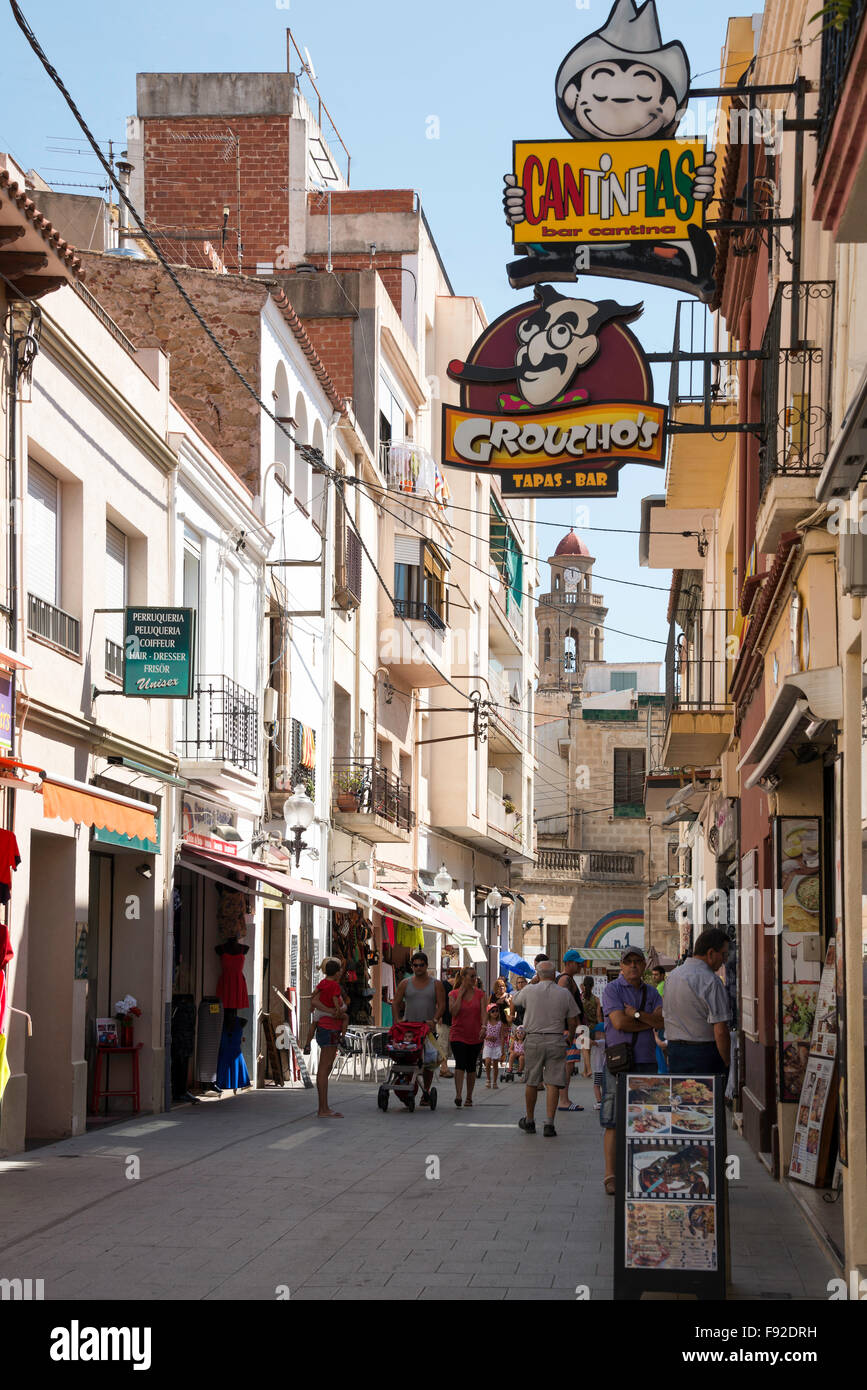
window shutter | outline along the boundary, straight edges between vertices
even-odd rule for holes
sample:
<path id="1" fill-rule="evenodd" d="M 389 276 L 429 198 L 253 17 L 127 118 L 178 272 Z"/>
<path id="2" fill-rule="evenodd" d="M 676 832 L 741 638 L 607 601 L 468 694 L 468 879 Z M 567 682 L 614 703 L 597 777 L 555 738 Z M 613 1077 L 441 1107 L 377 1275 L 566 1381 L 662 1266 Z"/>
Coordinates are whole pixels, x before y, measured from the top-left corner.
<path id="1" fill-rule="evenodd" d="M 422 561 L 421 554 L 421 538 L 401 535 L 396 535 L 394 542 L 394 563 L 419 567 Z"/>
<path id="2" fill-rule="evenodd" d="M 59 486 L 56 478 L 31 458 L 28 463 L 27 504 L 26 567 L 28 591 L 53 606 L 60 607 L 58 578 L 59 502 Z"/>
<path id="3" fill-rule="evenodd" d="M 108 521 L 106 527 L 105 590 L 105 608 L 125 608 L 127 593 L 126 573 L 127 569 L 127 538 L 118 528 Z M 120 647 L 123 643 L 123 614 L 105 614 L 105 637 Z"/>
<path id="4" fill-rule="evenodd" d="M 361 598 L 362 566 L 362 554 L 360 541 L 358 535 L 352 527 L 347 524 L 345 534 L 345 562 L 346 572 L 345 581 L 347 590 L 358 602 Z"/>

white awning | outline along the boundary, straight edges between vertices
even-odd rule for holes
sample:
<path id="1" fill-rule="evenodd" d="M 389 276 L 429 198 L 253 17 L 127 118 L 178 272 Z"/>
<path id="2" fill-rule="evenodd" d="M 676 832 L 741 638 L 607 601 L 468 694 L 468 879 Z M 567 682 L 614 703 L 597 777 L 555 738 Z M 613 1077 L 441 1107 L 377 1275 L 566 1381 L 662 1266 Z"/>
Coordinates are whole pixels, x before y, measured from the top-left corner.
<path id="1" fill-rule="evenodd" d="M 409 905 L 381 889 L 373 889 L 343 880 L 341 885 L 344 892 L 360 901 L 368 901 L 377 910 L 386 915 L 424 925 L 428 925 L 424 910 L 420 904 Z"/>

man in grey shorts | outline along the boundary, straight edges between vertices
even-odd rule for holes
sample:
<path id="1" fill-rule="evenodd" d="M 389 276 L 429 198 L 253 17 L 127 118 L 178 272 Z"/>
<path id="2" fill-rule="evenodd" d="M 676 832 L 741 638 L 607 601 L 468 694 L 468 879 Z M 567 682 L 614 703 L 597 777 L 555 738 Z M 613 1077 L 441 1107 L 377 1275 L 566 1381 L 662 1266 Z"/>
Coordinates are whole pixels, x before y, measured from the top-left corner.
<path id="1" fill-rule="evenodd" d="M 528 985 L 521 993 L 521 1002 L 524 1007 L 526 1106 L 526 1116 L 519 1121 L 519 1127 L 526 1133 L 535 1134 L 534 1114 L 538 1090 L 544 1082 L 546 1090 L 546 1122 L 544 1128 L 544 1137 L 556 1137 L 554 1122 L 560 1090 L 566 1085 L 566 1059 L 568 1044 L 573 1039 L 579 1016 L 579 1009 L 571 992 L 555 983 L 556 965 L 551 961 L 537 961 L 538 983 Z"/>

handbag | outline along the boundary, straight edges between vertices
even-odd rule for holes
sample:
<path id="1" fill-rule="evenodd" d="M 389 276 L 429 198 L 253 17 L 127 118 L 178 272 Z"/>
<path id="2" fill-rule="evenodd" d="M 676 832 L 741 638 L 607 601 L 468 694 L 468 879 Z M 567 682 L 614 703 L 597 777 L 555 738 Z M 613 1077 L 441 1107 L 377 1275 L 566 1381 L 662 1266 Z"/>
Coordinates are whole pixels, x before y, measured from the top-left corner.
<path id="1" fill-rule="evenodd" d="M 618 1043 L 606 1047 L 606 1065 L 608 1070 L 613 1076 L 631 1070 L 634 1064 L 634 1045 L 630 1043 Z M 646 1002 L 647 986 L 643 984 L 639 1011 L 643 1011 Z"/>

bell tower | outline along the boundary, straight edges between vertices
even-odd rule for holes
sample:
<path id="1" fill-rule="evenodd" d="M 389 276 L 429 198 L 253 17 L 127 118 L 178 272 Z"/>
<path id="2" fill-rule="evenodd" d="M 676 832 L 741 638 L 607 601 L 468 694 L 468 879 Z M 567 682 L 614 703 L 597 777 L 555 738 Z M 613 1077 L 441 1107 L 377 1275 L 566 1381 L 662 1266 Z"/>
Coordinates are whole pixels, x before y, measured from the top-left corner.
<path id="1" fill-rule="evenodd" d="M 561 541 L 548 561 L 551 569 L 551 592 L 540 595 L 536 610 L 538 638 L 539 692 L 571 692 L 581 689 L 586 662 L 604 660 L 604 622 L 607 614 L 602 595 L 592 591 L 592 573 L 595 562 L 586 545 L 572 529 Z"/>

